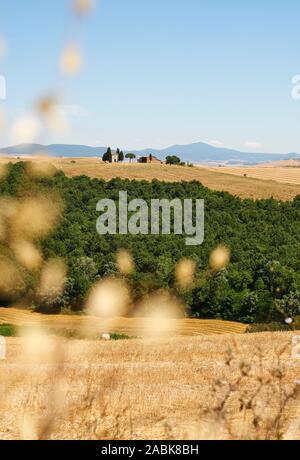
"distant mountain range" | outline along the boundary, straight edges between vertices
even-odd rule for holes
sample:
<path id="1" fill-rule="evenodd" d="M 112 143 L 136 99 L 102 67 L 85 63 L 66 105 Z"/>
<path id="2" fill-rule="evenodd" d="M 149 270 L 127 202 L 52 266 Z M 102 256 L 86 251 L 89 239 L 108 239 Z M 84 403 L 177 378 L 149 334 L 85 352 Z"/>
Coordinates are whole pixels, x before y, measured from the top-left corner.
<path id="1" fill-rule="evenodd" d="M 0 149 L 0 155 L 26 156 L 31 155 L 40 154 L 44 153 L 54 157 L 93 157 L 102 156 L 106 151 L 108 147 L 93 147 L 82 145 L 60 144 L 54 144 L 46 146 L 39 144 L 24 144 L 20 145 L 4 148 Z"/>
<path id="2" fill-rule="evenodd" d="M 143 150 L 129 151 L 139 156 L 145 156 L 151 154 L 161 159 L 165 159 L 169 155 L 178 155 L 182 160 L 195 163 L 244 164 L 256 164 L 275 161 L 279 160 L 300 159 L 300 154 L 296 153 L 290 153 L 286 154 L 274 153 L 243 152 L 231 149 L 216 147 L 200 142 L 186 145 L 176 145 L 160 150 L 151 148 Z M 39 154 L 42 152 L 54 157 L 98 157 L 103 156 L 108 147 L 93 147 L 82 145 L 54 144 L 47 146 L 36 144 L 23 144 L 25 145 L 13 146 L 0 149 L 0 155 L 6 155 L 21 156 Z"/>
<path id="3" fill-rule="evenodd" d="M 243 152 L 231 149 L 215 147 L 208 144 L 199 142 L 200 143 L 196 143 L 185 145 L 175 145 L 162 150 L 148 149 L 133 153 L 137 153 L 140 155 L 151 154 L 164 159 L 166 156 L 174 154 L 180 156 L 182 160 L 197 163 L 218 163 L 227 164 L 256 164 L 275 161 L 279 160 L 300 159 L 300 154 L 296 153 L 288 153 L 288 154 L 272 153 Z"/>

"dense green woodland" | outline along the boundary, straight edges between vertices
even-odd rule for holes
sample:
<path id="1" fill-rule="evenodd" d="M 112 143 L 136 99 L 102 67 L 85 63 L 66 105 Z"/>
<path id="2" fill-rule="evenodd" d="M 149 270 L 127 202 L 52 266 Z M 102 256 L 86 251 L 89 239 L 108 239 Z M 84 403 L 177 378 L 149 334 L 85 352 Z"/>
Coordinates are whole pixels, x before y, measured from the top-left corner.
<path id="1" fill-rule="evenodd" d="M 118 248 L 130 249 L 136 263 L 136 271 L 128 277 L 136 299 L 154 290 L 167 287 L 183 298 L 189 307 L 190 315 L 203 318 L 218 318 L 248 322 L 282 320 L 285 316 L 295 316 L 300 314 L 300 196 L 289 202 L 281 202 L 271 199 L 255 201 L 249 199 L 243 200 L 224 192 L 213 192 L 197 182 L 166 183 L 155 180 L 151 182 L 115 179 L 108 182 L 83 176 L 69 179 L 60 171 L 53 178 L 34 181 L 27 176 L 23 162 L 10 167 L 8 176 L 0 182 L 0 194 L 23 197 L 42 188 L 47 195 L 54 192 L 61 194 L 65 205 L 64 213 L 57 228 L 46 240 L 39 242 L 47 259 L 56 255 L 66 259 L 69 269 L 69 275 L 64 295 L 53 305 L 47 306 L 48 311 L 55 311 L 59 308 L 70 306 L 74 310 L 81 310 L 87 292 L 92 284 L 101 277 L 118 275 L 115 259 Z M 99 215 L 96 210 L 96 203 L 103 198 L 118 199 L 119 190 L 127 190 L 129 199 L 142 198 L 148 201 L 153 198 L 182 198 L 205 199 L 205 243 L 201 246 L 185 246 L 185 236 L 130 236 L 100 236 L 96 231 L 96 222 Z M 174 265 L 184 257 L 191 257 L 197 264 L 197 281 L 193 290 L 186 292 L 177 292 L 174 277 Z M 220 244 L 225 244 L 232 250 L 231 263 L 226 269 L 216 273 L 209 270 L 209 254 Z M 38 274 L 27 274 L 28 287 L 33 289 Z"/>

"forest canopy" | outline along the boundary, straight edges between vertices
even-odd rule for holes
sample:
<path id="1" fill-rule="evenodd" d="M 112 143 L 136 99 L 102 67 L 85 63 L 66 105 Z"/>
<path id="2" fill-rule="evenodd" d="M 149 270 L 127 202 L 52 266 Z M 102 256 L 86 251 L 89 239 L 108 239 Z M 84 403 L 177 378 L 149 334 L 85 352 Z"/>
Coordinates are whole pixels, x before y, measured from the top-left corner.
<path id="1" fill-rule="evenodd" d="M 108 182 L 83 176 L 68 178 L 61 171 L 49 178 L 34 180 L 26 173 L 26 163 L 9 164 L 9 172 L 0 182 L 0 195 L 23 197 L 38 191 L 48 196 L 57 195 L 61 197 L 64 207 L 62 216 L 54 230 L 47 238 L 38 242 L 45 258 L 60 257 L 66 261 L 68 269 L 67 280 L 64 292 L 53 305 L 47 305 L 47 312 L 55 312 L 67 307 L 75 311 L 82 310 L 87 292 L 97 280 L 109 276 L 120 276 L 116 263 L 117 249 L 126 249 L 131 253 L 135 262 L 135 270 L 127 277 L 136 301 L 151 292 L 165 288 L 183 299 L 191 316 L 205 318 L 216 318 L 246 322 L 271 321 L 294 315 L 300 314 L 300 196 L 289 202 L 280 202 L 273 199 L 254 201 L 250 199 L 243 200 L 224 192 L 211 191 L 197 182 L 166 183 L 155 180 L 151 182 L 114 179 Z M 185 235 L 99 235 L 96 230 L 97 213 L 96 206 L 99 199 L 108 198 L 117 200 L 121 190 L 127 190 L 129 199 L 141 198 L 149 202 L 154 198 L 205 199 L 205 240 L 201 246 L 185 246 Z M 177 286 L 173 268 L 183 258 L 191 259 L 196 264 L 196 277 L 192 290 L 183 290 Z M 220 245 L 226 246 L 231 252 L 230 262 L 225 269 L 212 270 L 209 265 L 210 253 Z M 27 274 L 26 281 L 32 288 L 37 281 L 38 275 L 32 272 Z M 9 306 L 8 299 L 1 299 L 1 303 Z M 6 250 L 2 244 L 2 254 Z"/>

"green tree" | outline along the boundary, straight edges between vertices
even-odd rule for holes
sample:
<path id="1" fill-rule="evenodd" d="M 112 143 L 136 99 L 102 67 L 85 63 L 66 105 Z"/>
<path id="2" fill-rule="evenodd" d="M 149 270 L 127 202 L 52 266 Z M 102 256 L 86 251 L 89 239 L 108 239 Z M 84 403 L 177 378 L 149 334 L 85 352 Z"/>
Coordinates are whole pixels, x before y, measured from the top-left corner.
<path id="1" fill-rule="evenodd" d="M 110 147 L 109 146 L 106 152 L 103 156 L 103 161 L 106 162 L 111 162 L 112 160 L 112 152 Z"/>
<path id="2" fill-rule="evenodd" d="M 123 162 L 124 160 L 124 155 L 123 151 L 120 151 L 119 156 L 118 162 L 119 160 L 119 162 Z"/>
<path id="3" fill-rule="evenodd" d="M 296 291 L 294 291 L 290 292 L 286 295 L 280 300 L 277 300 L 277 305 L 278 309 L 285 317 L 285 318 L 289 317 L 294 318 L 300 315 L 300 290 Z"/>
<path id="4" fill-rule="evenodd" d="M 126 158 L 130 160 L 130 164 L 132 161 L 132 160 L 136 158 L 136 155 L 132 153 L 128 153 L 127 155 L 126 153 Z"/>
<path id="5" fill-rule="evenodd" d="M 173 165 L 179 165 L 181 163 L 181 159 L 179 157 L 175 156 L 167 156 L 166 159 L 166 164 Z"/>
<path id="6" fill-rule="evenodd" d="M 61 220 L 46 239 L 38 239 L 36 243 L 45 260 L 60 258 L 65 261 L 68 273 L 64 292 L 56 296 L 50 287 L 42 299 L 34 295 L 40 282 L 40 274 L 35 271 L 29 271 L 18 263 L 13 252 L 5 243 L 0 241 L 0 262 L 5 267 L 10 258 L 16 266 L 21 278 L 10 290 L 6 286 L 0 294 L 1 305 L 8 306 L 17 302 L 27 295 L 40 310 L 53 313 L 69 306 L 74 310 L 81 310 L 84 306 L 86 297 L 91 287 L 99 279 L 109 276 L 120 277 L 115 258 L 118 249 L 126 249 L 131 253 L 135 263 L 135 271 L 127 277 L 133 293 L 133 303 L 139 303 L 142 297 L 160 289 L 168 289 L 182 298 L 193 316 L 203 318 L 218 318 L 249 323 L 279 321 L 289 316 L 296 318 L 300 313 L 300 242 L 299 238 L 300 224 L 300 197 L 284 202 L 268 199 L 261 200 L 241 199 L 228 193 L 209 190 L 196 181 L 188 182 L 167 183 L 156 180 L 150 181 L 126 180 L 118 178 L 108 181 L 83 176 L 70 178 L 60 171 L 50 177 L 33 180 L 27 172 L 28 165 L 24 163 L 8 164 L 6 176 L 0 181 L 0 192 L 5 228 L 11 222 L 5 213 L 6 202 L 10 210 L 10 198 L 21 198 L 35 193 L 47 196 L 54 201 L 60 196 L 64 204 Z M 118 200 L 119 190 L 127 190 L 129 199 L 140 198 L 145 200 L 150 207 L 150 199 L 172 199 L 176 197 L 182 200 L 188 197 L 194 200 L 200 198 L 205 200 L 205 242 L 200 246 L 186 246 L 185 235 L 99 235 L 95 230 L 96 215 L 95 210 L 98 199 L 107 198 Z M 195 283 L 190 291 L 182 292 L 177 286 L 174 267 L 182 258 L 192 258 L 196 263 Z M 231 259 L 226 269 L 215 271 L 209 269 L 210 252 L 220 245 L 226 245 L 231 251 Z"/>

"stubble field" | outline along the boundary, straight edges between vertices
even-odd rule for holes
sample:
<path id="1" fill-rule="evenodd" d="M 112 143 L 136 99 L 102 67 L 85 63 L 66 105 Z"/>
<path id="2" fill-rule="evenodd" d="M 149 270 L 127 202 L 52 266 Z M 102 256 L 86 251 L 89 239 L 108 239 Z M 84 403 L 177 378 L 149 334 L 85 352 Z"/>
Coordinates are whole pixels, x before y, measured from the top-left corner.
<path id="1" fill-rule="evenodd" d="M 24 310 L 9 308 L 0 308 L 0 324 L 9 324 L 17 326 L 32 326 L 41 324 L 45 327 L 57 330 L 62 329 L 72 331 L 83 329 L 94 334 L 116 333 L 127 335 L 130 337 L 140 337 L 149 336 L 149 332 L 152 328 L 151 322 L 152 318 L 124 318 L 100 319 L 96 317 L 89 316 L 55 315 L 49 315 L 34 313 Z M 181 335 L 192 336 L 216 334 L 221 334 L 244 333 L 247 326 L 243 324 L 235 322 L 229 322 L 218 320 L 176 319 L 169 319 L 166 333 L 174 335 Z"/>
<path id="2" fill-rule="evenodd" d="M 236 176 L 243 177 L 246 173 L 247 178 L 251 178 L 266 181 L 274 181 L 278 182 L 282 184 L 292 184 L 296 186 L 300 186 L 300 161 L 298 166 L 284 166 L 279 164 L 278 166 L 272 165 L 244 167 L 228 167 L 223 168 L 226 173 Z M 213 170 L 217 172 L 216 168 Z"/>
<path id="3" fill-rule="evenodd" d="M 292 357 L 291 346 L 293 333 L 265 333 L 258 334 L 209 336 L 205 337 L 175 337 L 162 339 L 132 340 L 117 342 L 95 342 L 49 338 L 11 338 L 7 340 L 7 359 L 0 362 L 1 389 L 0 398 L 1 419 L 0 424 L 0 439 L 259 439 L 300 438 L 298 387 L 294 381 L 300 377 L 299 362 Z"/>

